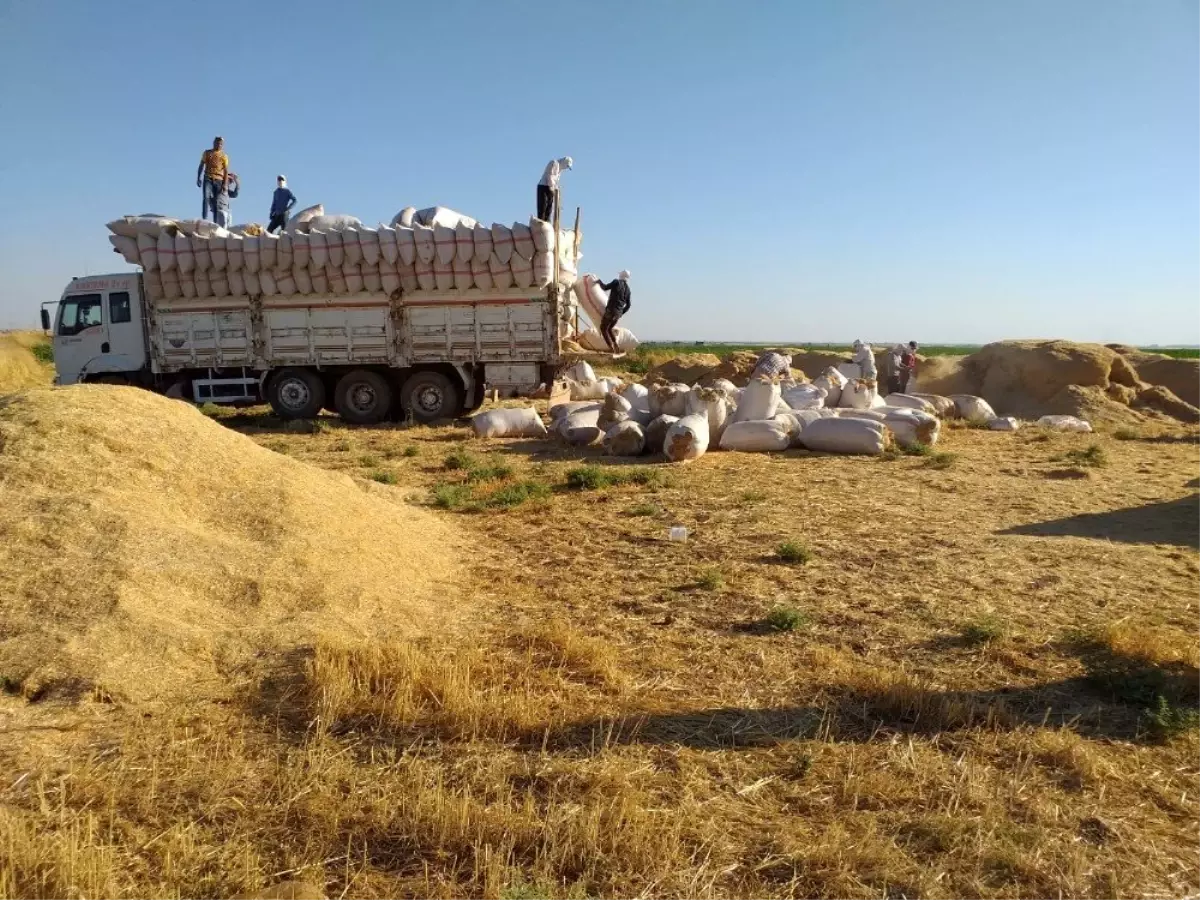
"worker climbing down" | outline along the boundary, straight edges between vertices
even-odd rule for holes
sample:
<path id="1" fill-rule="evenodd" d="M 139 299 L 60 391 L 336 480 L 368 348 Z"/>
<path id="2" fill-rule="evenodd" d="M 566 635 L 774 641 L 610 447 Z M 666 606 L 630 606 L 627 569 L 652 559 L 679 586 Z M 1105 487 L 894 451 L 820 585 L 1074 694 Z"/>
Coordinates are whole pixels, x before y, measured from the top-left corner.
<path id="1" fill-rule="evenodd" d="M 240 187 L 238 176 L 234 173 L 229 173 L 226 178 L 221 190 L 216 197 L 213 221 L 219 226 L 227 228 L 231 225 L 231 200 L 237 198 Z"/>
<path id="2" fill-rule="evenodd" d="M 537 218 L 544 221 L 553 222 L 553 216 L 558 197 L 560 176 L 563 170 L 571 170 L 574 161 L 568 156 L 548 163 L 537 186 Z"/>
<path id="3" fill-rule="evenodd" d="M 598 286 L 609 293 L 606 309 L 600 324 L 600 334 L 614 355 L 622 355 L 615 333 L 615 328 L 618 321 L 631 308 L 631 293 L 628 283 L 631 273 L 627 270 L 622 270 L 616 279 L 608 283 L 599 282 Z"/>
<path id="4" fill-rule="evenodd" d="M 287 187 L 286 177 L 282 174 L 277 177 L 277 187 L 274 192 L 269 215 L 268 233 L 273 233 L 277 229 L 285 229 L 288 215 L 297 202 L 295 195 Z"/>
<path id="5" fill-rule="evenodd" d="M 854 353 L 852 361 L 860 366 L 861 378 L 874 384 L 877 380 L 878 376 L 873 350 L 869 344 L 865 344 L 860 340 L 856 340 L 853 345 Z"/>
<path id="6" fill-rule="evenodd" d="M 793 381 L 791 373 L 792 356 L 773 351 L 768 351 L 759 357 L 751 376 L 752 379 L 761 377 L 770 378 L 780 377 L 785 382 Z"/>
<path id="7" fill-rule="evenodd" d="M 217 198 L 225 187 L 229 164 L 228 156 L 223 152 L 223 137 L 218 136 L 214 138 L 212 148 L 203 152 L 196 178 L 197 187 L 202 188 L 202 211 L 201 218 L 207 219 L 211 213 L 214 217 L 217 209 Z"/>

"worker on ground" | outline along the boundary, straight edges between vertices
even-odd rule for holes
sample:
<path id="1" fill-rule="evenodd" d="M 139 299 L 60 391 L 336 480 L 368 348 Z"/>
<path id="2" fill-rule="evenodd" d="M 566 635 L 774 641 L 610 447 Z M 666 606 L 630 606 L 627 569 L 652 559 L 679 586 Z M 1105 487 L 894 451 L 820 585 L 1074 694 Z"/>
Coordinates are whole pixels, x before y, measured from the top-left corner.
<path id="1" fill-rule="evenodd" d="M 609 298 L 600 325 L 600 333 L 613 354 L 618 356 L 622 355 L 615 333 L 615 327 L 620 318 L 627 313 L 631 306 L 631 291 L 628 283 L 631 273 L 627 270 L 622 270 L 616 279 L 608 283 L 598 282 L 599 287 L 608 292 Z"/>
<path id="2" fill-rule="evenodd" d="M 203 152 L 196 178 L 197 187 L 202 189 L 202 218 L 207 219 L 211 213 L 215 215 L 217 197 L 224 188 L 228 174 L 229 160 L 223 149 L 224 144 L 222 136 L 214 137 L 212 148 Z"/>
<path id="3" fill-rule="evenodd" d="M 792 356 L 774 351 L 768 351 L 760 356 L 752 373 L 751 378 L 763 377 L 772 379 L 778 377 L 785 382 L 792 382 L 791 370 Z"/>
<path id="4" fill-rule="evenodd" d="M 231 212 L 231 200 L 237 198 L 240 187 L 238 176 L 234 173 L 228 173 L 222 188 L 215 201 L 216 206 L 212 220 L 219 226 L 227 228 L 232 224 Z"/>
<path id="5" fill-rule="evenodd" d="M 277 176 L 277 187 L 274 192 L 269 215 L 268 233 L 274 233 L 276 229 L 285 229 L 290 210 L 295 206 L 297 201 L 295 196 L 287 187 L 286 177 L 282 174 Z"/>
<path id="6" fill-rule="evenodd" d="M 574 161 L 568 156 L 549 162 L 537 186 L 537 218 L 549 222 L 553 222 L 553 216 L 558 198 L 560 176 L 563 170 L 571 170 Z"/>
<path id="7" fill-rule="evenodd" d="M 864 344 L 861 340 L 856 340 L 853 345 L 854 355 L 852 361 L 860 366 L 861 378 L 866 381 L 877 383 L 878 376 L 877 369 L 872 347 L 868 344 Z"/>
<path id="8" fill-rule="evenodd" d="M 902 357 L 906 349 L 904 344 L 896 344 L 885 358 L 885 376 L 887 387 L 887 393 L 902 393 L 902 383 L 900 375 Z"/>
<path id="9" fill-rule="evenodd" d="M 901 357 L 900 364 L 900 392 L 903 393 L 907 392 L 910 381 L 915 378 L 917 366 L 917 355 L 918 345 L 916 341 L 910 341 L 907 348 Z"/>

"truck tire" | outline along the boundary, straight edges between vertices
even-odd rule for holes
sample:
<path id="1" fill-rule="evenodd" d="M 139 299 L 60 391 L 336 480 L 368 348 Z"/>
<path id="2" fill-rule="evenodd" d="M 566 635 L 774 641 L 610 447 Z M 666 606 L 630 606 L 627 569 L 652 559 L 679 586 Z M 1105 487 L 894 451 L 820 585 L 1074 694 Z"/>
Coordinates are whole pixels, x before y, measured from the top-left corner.
<path id="1" fill-rule="evenodd" d="M 374 372 L 360 369 L 349 372 L 338 381 L 334 393 L 334 405 L 338 414 L 347 423 L 367 425 L 377 423 L 386 419 L 392 405 L 392 390 L 385 378 Z"/>
<path id="2" fill-rule="evenodd" d="M 270 378 L 267 389 L 268 401 L 276 415 L 285 419 L 308 419 L 316 417 L 324 406 L 325 400 L 325 386 L 316 373 L 304 369 L 294 368 L 284 368 Z"/>
<path id="3" fill-rule="evenodd" d="M 409 377 L 404 383 L 401 394 L 401 404 L 405 412 L 411 409 L 414 421 L 426 423 L 457 416 L 461 409 L 461 388 L 445 375 L 435 371 L 418 371 Z"/>

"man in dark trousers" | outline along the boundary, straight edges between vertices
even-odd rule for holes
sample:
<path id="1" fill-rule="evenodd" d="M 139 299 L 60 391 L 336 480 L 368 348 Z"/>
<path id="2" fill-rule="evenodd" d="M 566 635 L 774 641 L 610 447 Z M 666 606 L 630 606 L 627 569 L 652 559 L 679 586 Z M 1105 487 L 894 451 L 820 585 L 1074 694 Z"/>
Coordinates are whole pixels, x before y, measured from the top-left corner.
<path id="1" fill-rule="evenodd" d="M 573 162 L 572 157 L 564 157 L 548 163 L 537 186 L 537 218 L 544 221 L 553 222 L 553 215 L 558 196 L 559 184 L 561 173 L 572 168 Z"/>
<path id="2" fill-rule="evenodd" d="M 627 270 L 622 270 L 616 279 L 608 283 L 598 282 L 600 288 L 608 292 L 609 297 L 604 315 L 600 324 L 600 333 L 614 355 L 622 355 L 615 333 L 615 328 L 618 321 L 631 308 L 631 293 L 628 283 L 631 273 Z"/>
<path id="3" fill-rule="evenodd" d="M 271 234 L 277 229 L 285 229 L 288 215 L 297 202 L 294 194 L 288 189 L 285 176 L 281 174 L 277 178 L 277 187 L 274 192 L 270 213 L 270 218 L 267 230 Z"/>

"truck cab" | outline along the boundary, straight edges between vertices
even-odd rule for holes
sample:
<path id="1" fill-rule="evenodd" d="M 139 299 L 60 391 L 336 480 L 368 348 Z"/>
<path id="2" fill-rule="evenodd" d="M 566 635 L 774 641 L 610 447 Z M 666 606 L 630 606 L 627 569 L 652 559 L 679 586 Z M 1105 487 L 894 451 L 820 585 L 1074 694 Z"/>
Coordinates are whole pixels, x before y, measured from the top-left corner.
<path id="1" fill-rule="evenodd" d="M 146 335 L 141 294 L 141 278 L 137 272 L 74 278 L 61 295 L 53 321 L 48 310 L 42 307 L 42 324 L 48 331 L 53 325 L 53 343 L 57 385 L 68 385 L 84 381 L 113 380 L 128 381 L 133 374 L 145 370 L 147 362 Z"/>

